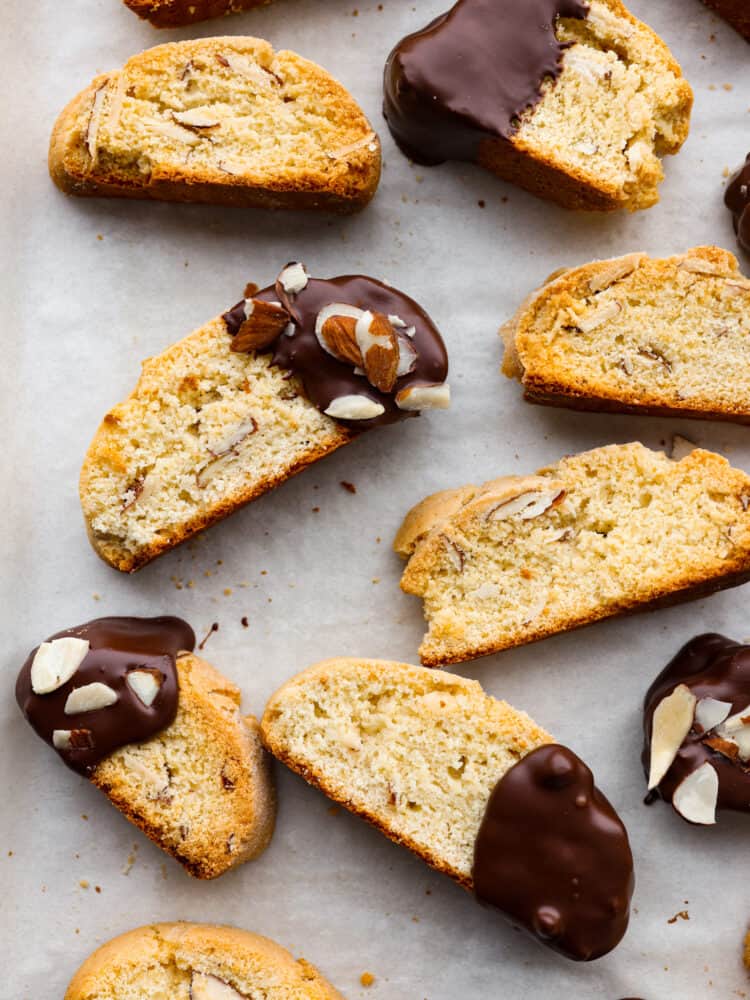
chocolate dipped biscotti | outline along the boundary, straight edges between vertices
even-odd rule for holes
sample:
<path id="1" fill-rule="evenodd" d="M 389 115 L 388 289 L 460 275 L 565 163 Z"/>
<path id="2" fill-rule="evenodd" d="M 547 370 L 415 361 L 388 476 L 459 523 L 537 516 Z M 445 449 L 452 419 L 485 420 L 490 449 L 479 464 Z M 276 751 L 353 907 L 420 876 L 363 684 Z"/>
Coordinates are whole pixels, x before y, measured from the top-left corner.
<path id="1" fill-rule="evenodd" d="M 750 4 L 745 0 L 702 0 L 741 34 L 746 40 L 750 41 Z"/>
<path id="2" fill-rule="evenodd" d="M 34 649 L 19 672 L 15 698 L 30 724 L 71 769 L 88 778 L 133 823 L 196 878 L 209 879 L 260 855 L 271 839 L 275 817 L 275 797 L 268 761 L 260 744 L 257 719 L 240 713 L 240 691 L 193 651 L 195 639 L 192 629 L 180 618 L 109 618 L 103 618 L 57 633 Z"/>
<path id="3" fill-rule="evenodd" d="M 421 661 L 428 667 L 472 659 L 621 614 L 688 599 L 742 583 L 750 577 L 750 477 L 714 453 L 696 449 L 677 462 L 637 443 L 604 447 L 568 457 L 529 476 L 511 476 L 430 496 L 408 512 L 393 546 L 408 561 L 401 580 L 402 590 L 422 598 L 428 630 L 420 648 Z"/>
<path id="4" fill-rule="evenodd" d="M 745 163 L 732 177 L 725 193 L 725 203 L 732 215 L 733 223 L 739 246 L 750 255 L 750 154 L 747 155 Z"/>
<path id="5" fill-rule="evenodd" d="M 540 289 L 532 293 L 500 331 L 505 343 L 502 373 L 521 382 L 527 401 L 584 410 L 613 411 L 750 422 L 750 279 L 743 276 L 733 255 L 716 247 L 699 247 L 663 260 L 638 253 L 556 272 Z"/>
<path id="6" fill-rule="evenodd" d="M 380 143 L 365 116 L 350 94 L 322 68 L 290 51 L 275 51 L 265 40 L 240 36 L 167 43 L 132 57 L 122 69 L 100 75 L 63 110 L 54 127 L 49 148 L 49 169 L 54 182 L 67 194 L 210 203 L 267 208 L 305 208 L 349 212 L 363 208 L 375 193 L 380 173 Z"/>
<path id="7" fill-rule="evenodd" d="M 435 164 L 451 159 L 472 161 L 539 196 L 568 208 L 604 211 L 647 208 L 658 200 L 657 187 L 663 176 L 660 157 L 677 152 L 688 135 L 692 92 L 665 43 L 616 0 L 460 0 L 451 10 L 397 44 L 385 65 L 384 114 L 395 140 L 407 156 L 420 163 Z"/>
<path id="8" fill-rule="evenodd" d="M 90 539 L 99 556 L 121 571 L 132 571 L 257 497 L 369 429 L 416 415 L 419 410 L 449 405 L 447 353 L 439 332 L 422 308 L 408 296 L 372 278 L 353 274 L 330 279 L 311 279 L 302 264 L 285 266 L 275 283 L 259 291 L 254 287 L 230 310 L 144 364 L 142 376 L 132 395 L 106 415 L 87 453 L 80 479 L 81 502 Z"/>
<path id="9" fill-rule="evenodd" d="M 592 960 L 615 948 L 626 931 L 634 882 L 632 857 L 626 830 L 609 802 L 595 785 L 591 771 L 570 749 L 559 745 L 524 713 L 485 694 L 478 682 L 441 671 L 381 660 L 342 658 L 323 661 L 291 679 L 269 699 L 261 724 L 262 739 L 271 753 L 307 781 L 471 892 L 549 947 L 574 960 Z"/>
<path id="10" fill-rule="evenodd" d="M 649 802 L 659 798 L 671 803 L 677 813 L 692 824 L 714 825 L 717 810 L 750 811 L 750 645 L 733 641 L 721 635 L 709 633 L 695 637 L 682 647 L 649 688 L 644 701 L 644 748 L 642 758 L 648 782 Z"/>
<path id="11" fill-rule="evenodd" d="M 270 0 L 123 0 L 126 6 L 144 20 L 148 20 L 155 28 L 174 28 L 226 15 L 237 13 L 268 2 Z"/>
<path id="12" fill-rule="evenodd" d="M 107 942 L 90 955 L 76 973 L 65 994 L 64 1000 L 227 1000 L 342 1000 L 341 996 L 306 959 L 294 959 L 290 953 L 268 938 L 232 927 L 182 922 L 154 924 L 132 930 Z"/>

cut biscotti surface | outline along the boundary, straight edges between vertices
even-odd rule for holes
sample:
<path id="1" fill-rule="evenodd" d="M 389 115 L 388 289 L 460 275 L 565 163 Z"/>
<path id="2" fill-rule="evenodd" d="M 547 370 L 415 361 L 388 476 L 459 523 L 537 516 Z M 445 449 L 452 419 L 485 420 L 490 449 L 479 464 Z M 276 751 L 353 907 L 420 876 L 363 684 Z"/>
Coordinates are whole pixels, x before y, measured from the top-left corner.
<path id="1" fill-rule="evenodd" d="M 750 281 L 741 274 L 734 255 L 715 247 L 699 247 L 667 259 L 653 259 L 639 252 L 563 271 L 528 298 L 501 331 L 505 341 L 504 374 L 520 379 L 528 401 L 585 409 L 656 413 L 750 421 Z"/>
<path id="2" fill-rule="evenodd" d="M 322 662 L 290 680 L 270 699 L 261 722 L 262 740 L 277 758 L 327 794 L 378 827 L 389 838 L 410 848 L 428 863 L 470 889 L 474 846 L 490 793 L 504 773 L 528 752 L 553 740 L 524 713 L 486 695 L 478 682 L 447 673 L 388 661 L 339 658 Z"/>
<path id="3" fill-rule="evenodd" d="M 139 16 L 159 28 L 166 28 L 182 26 L 213 18 L 235 13 L 269 2 L 269 0 L 124 0 L 127 7 Z"/>
<path id="4" fill-rule="evenodd" d="M 49 158 L 50 172 L 57 185 L 69 194 L 102 195 L 270 207 L 325 208 L 340 211 L 356 210 L 368 202 L 376 190 L 380 169 L 380 144 L 364 114 L 346 90 L 321 68 L 289 51 L 275 52 L 266 41 L 249 37 L 221 37 L 159 45 L 131 58 L 122 69 L 99 76 L 64 109 L 53 130 Z"/>
<path id="5" fill-rule="evenodd" d="M 743 583 L 750 574 L 750 477 L 716 454 L 697 449 L 678 461 L 634 443 L 605 447 L 566 458 L 530 476 L 508 476 L 485 484 L 429 498 L 410 512 L 395 540 L 395 549 L 408 560 L 401 582 L 402 590 L 422 598 L 429 628 L 420 648 L 421 661 L 428 665 L 468 660 L 614 615 Z"/>
<path id="6" fill-rule="evenodd" d="M 142 377 L 131 396 L 106 416 L 89 449 L 81 472 L 80 491 L 85 520 L 94 549 L 111 565 L 129 572 L 238 508 L 372 427 L 414 417 L 419 410 L 449 406 L 446 345 L 429 317 L 414 300 L 389 285 L 359 274 L 321 280 L 310 277 L 301 262 L 285 266 L 274 285 L 258 291 L 256 285 L 230 310 L 144 365 Z"/>
<path id="7" fill-rule="evenodd" d="M 83 963 L 68 987 L 64 1000 L 341 1000 L 340 994 L 304 959 L 295 960 L 289 952 L 268 938 L 232 927 L 181 922 L 155 924 L 137 928 L 105 943 Z"/>
<path id="8" fill-rule="evenodd" d="M 206 662 L 190 653 L 177 658 L 179 697 L 176 719 L 167 729 L 144 743 L 121 747 L 96 766 L 90 779 L 130 821 L 183 865 L 192 876 L 208 880 L 261 854 L 272 837 L 275 818 L 275 797 L 268 762 L 260 744 L 257 719 L 240 712 L 240 690 Z"/>
<path id="9" fill-rule="evenodd" d="M 400 42 L 389 57 L 385 77 L 385 114 L 395 138 L 407 155 L 430 164 L 449 159 L 473 160 L 502 177 L 568 208 L 603 210 L 647 208 L 658 200 L 657 187 L 663 177 L 660 157 L 678 152 L 688 133 L 693 94 L 665 43 L 616 0 L 593 0 L 589 5 L 572 0 L 503 0 L 491 5 L 479 0 L 461 0 L 442 18 Z"/>

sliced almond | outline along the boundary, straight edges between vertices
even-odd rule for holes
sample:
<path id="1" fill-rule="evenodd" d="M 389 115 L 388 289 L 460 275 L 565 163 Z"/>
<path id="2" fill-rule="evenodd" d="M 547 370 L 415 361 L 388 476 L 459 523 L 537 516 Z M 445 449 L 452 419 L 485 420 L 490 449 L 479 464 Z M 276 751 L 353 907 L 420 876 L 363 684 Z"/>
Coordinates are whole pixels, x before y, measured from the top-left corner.
<path id="1" fill-rule="evenodd" d="M 252 417 L 248 420 L 244 421 L 233 429 L 220 440 L 212 444 L 208 450 L 217 458 L 225 455 L 231 452 L 236 452 L 237 447 L 248 437 L 252 435 L 257 431 L 258 427 L 257 421 Z"/>
<path id="2" fill-rule="evenodd" d="M 234 72 L 244 77 L 262 89 L 269 89 L 274 86 L 275 78 L 273 74 L 263 68 L 250 58 L 239 53 L 229 52 L 223 54 L 223 63 Z"/>
<path id="3" fill-rule="evenodd" d="M 126 676 L 126 682 L 138 699 L 147 707 L 151 707 L 161 687 L 161 676 L 157 671 L 149 670 L 130 670 Z"/>
<path id="4" fill-rule="evenodd" d="M 595 308 L 584 315 L 575 319 L 575 326 L 584 333 L 590 332 L 607 322 L 615 318 L 623 311 L 623 307 L 622 303 L 615 299 L 610 299 L 609 301 L 603 302 Z"/>
<path id="5" fill-rule="evenodd" d="M 191 146 L 196 145 L 201 141 L 200 137 L 190 130 L 174 122 L 161 119 L 147 118 L 143 118 L 142 121 L 150 130 L 166 138 L 169 138 Z"/>
<path id="6" fill-rule="evenodd" d="M 284 331 L 290 320 L 289 314 L 281 305 L 258 299 L 248 299 L 245 304 L 246 319 L 232 339 L 230 349 L 234 352 L 245 352 L 253 350 L 262 350 L 270 346 Z"/>
<path id="7" fill-rule="evenodd" d="M 410 374 L 416 367 L 418 357 L 418 353 L 411 343 L 402 336 L 398 336 L 397 340 L 399 352 L 399 357 L 396 375 L 400 378 L 407 374 Z"/>
<path id="8" fill-rule="evenodd" d="M 547 492 L 540 491 L 525 493 L 509 499 L 490 509 L 486 515 L 488 520 L 503 520 L 518 515 L 520 520 L 529 520 L 542 514 L 563 500 L 564 490 L 556 490 Z"/>
<path id="9" fill-rule="evenodd" d="M 246 996 L 240 993 L 223 980 L 211 975 L 193 971 L 190 988 L 190 1000 L 249 1000 Z"/>
<path id="10" fill-rule="evenodd" d="M 709 762 L 705 762 L 682 781 L 673 794 L 672 803 L 677 812 L 685 819 L 692 823 L 704 825 L 713 825 L 716 821 L 715 817 L 719 784 L 717 772 Z"/>
<path id="11" fill-rule="evenodd" d="M 723 268 L 714 262 L 695 257 L 686 257 L 677 264 L 677 268 L 691 273 L 709 275 L 721 274 Z"/>
<path id="12" fill-rule="evenodd" d="M 589 279 L 588 284 L 589 290 L 593 293 L 601 291 L 630 274 L 638 267 L 644 258 L 644 254 L 634 253 L 608 262 L 607 266 Z"/>
<path id="13" fill-rule="evenodd" d="M 65 715 L 73 715 L 96 711 L 110 707 L 118 701 L 118 695 L 111 687 L 100 682 L 94 682 L 72 690 L 67 697 L 64 709 Z"/>
<path id="14" fill-rule="evenodd" d="M 31 684 L 33 692 L 40 695 L 51 693 L 67 682 L 74 674 L 88 653 L 90 648 L 88 640 L 72 637 L 62 637 L 41 644 L 34 657 L 31 668 Z"/>
<path id="15" fill-rule="evenodd" d="M 84 729 L 65 730 L 57 729 L 53 731 L 52 738 L 54 748 L 58 750 L 85 749 L 91 749 L 94 745 L 93 737 L 91 731 Z"/>
<path id="16" fill-rule="evenodd" d="M 383 405 L 372 399 L 363 395 L 351 394 L 335 398 L 324 411 L 328 415 L 336 419 L 355 420 L 367 420 L 376 418 L 385 412 Z"/>
<path id="17" fill-rule="evenodd" d="M 186 127 L 195 129 L 210 130 L 220 127 L 221 122 L 210 108 L 204 107 L 197 107 L 182 111 L 173 111 L 172 116 L 177 123 Z"/>
<path id="18" fill-rule="evenodd" d="M 308 276 L 303 264 L 296 262 L 288 265 L 281 272 L 278 279 L 282 287 L 287 294 L 296 294 L 303 290 L 308 284 Z"/>
<path id="19" fill-rule="evenodd" d="M 717 735 L 711 736 L 703 740 L 706 745 L 731 760 L 736 759 L 739 755 L 739 745 L 732 739 L 726 739 Z"/>
<path id="20" fill-rule="evenodd" d="M 362 316 L 363 310 L 344 303 L 332 303 L 322 308 L 316 317 L 315 334 L 322 349 L 338 360 L 357 366 L 362 365 L 362 356 L 356 340 L 355 329 L 357 320 Z"/>
<path id="21" fill-rule="evenodd" d="M 679 461 L 686 457 L 696 449 L 697 445 L 688 439 L 679 435 L 675 434 L 672 439 L 669 457 L 675 461 Z"/>
<path id="22" fill-rule="evenodd" d="M 693 723 L 697 698 L 685 684 L 679 684 L 672 692 L 659 703 L 654 712 L 652 722 L 650 765 L 648 784 L 649 791 L 657 786 L 672 764 Z"/>
<path id="23" fill-rule="evenodd" d="M 695 709 L 695 723 L 700 726 L 703 732 L 708 732 L 725 721 L 732 707 L 730 702 L 721 701 L 710 697 L 705 697 L 698 700 Z"/>
<path id="24" fill-rule="evenodd" d="M 355 326 L 355 336 L 362 358 L 362 363 L 369 382 L 383 393 L 390 393 L 395 385 L 400 359 L 399 342 L 394 329 L 384 314 L 376 312 L 365 311 L 358 319 Z"/>
<path id="25" fill-rule="evenodd" d="M 738 754 L 743 761 L 750 759 L 750 706 L 729 717 L 720 725 L 716 729 L 716 734 L 722 738 L 734 741 L 738 748 Z"/>
<path id="26" fill-rule="evenodd" d="M 721 731 L 723 735 L 732 735 L 743 728 L 750 723 L 750 705 L 743 710 L 736 713 L 726 719 L 721 727 Z"/>
<path id="27" fill-rule="evenodd" d="M 96 165 L 98 158 L 98 134 L 101 120 L 102 108 L 109 80 L 107 80 L 97 89 L 92 103 L 92 107 L 87 126 L 86 135 L 86 146 L 92 161 L 92 166 Z"/>
<path id="28" fill-rule="evenodd" d="M 438 408 L 443 409 L 450 407 L 450 389 L 447 383 L 408 387 L 399 391 L 396 395 L 395 400 L 396 404 L 400 409 L 408 411 L 415 411 Z"/>

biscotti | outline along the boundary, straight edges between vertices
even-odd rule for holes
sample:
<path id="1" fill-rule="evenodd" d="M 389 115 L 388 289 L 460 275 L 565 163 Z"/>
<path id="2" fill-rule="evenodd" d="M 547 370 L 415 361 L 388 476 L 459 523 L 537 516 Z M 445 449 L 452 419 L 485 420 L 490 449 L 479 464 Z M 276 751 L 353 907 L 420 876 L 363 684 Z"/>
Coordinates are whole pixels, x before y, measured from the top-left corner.
<path id="1" fill-rule="evenodd" d="M 502 372 L 521 381 L 527 401 L 587 410 L 616 411 L 750 422 L 750 281 L 741 274 L 734 255 L 715 247 L 699 247 L 669 258 L 655 259 L 641 253 L 595 262 L 559 273 L 523 303 L 514 317 L 500 330 L 506 344 Z"/>
<path id="2" fill-rule="evenodd" d="M 99 556 L 121 571 L 132 571 L 375 426 L 415 415 L 419 409 L 448 406 L 447 357 L 442 339 L 426 313 L 412 299 L 375 279 L 354 275 L 324 280 L 311 278 L 300 263 L 285 267 L 276 282 L 262 291 L 252 290 L 235 307 L 144 364 L 141 379 L 130 397 L 107 414 L 87 453 L 80 479 L 81 502 L 90 539 Z"/>
<path id="3" fill-rule="evenodd" d="M 615 946 L 625 932 L 633 883 L 632 860 L 625 829 L 609 803 L 594 786 L 591 772 L 569 749 L 558 745 L 524 713 L 486 695 L 476 681 L 439 671 L 389 661 L 342 658 L 321 662 L 290 680 L 270 698 L 261 723 L 262 741 L 279 760 L 331 797 L 482 899 L 498 907 L 510 919 L 568 958 L 592 960 Z M 571 878 L 579 889 L 570 894 Z"/>
<path id="4" fill-rule="evenodd" d="M 91 780 L 128 819 L 197 878 L 210 879 L 261 854 L 272 836 L 275 814 L 275 797 L 268 762 L 259 740 L 257 719 L 240 714 L 240 691 L 207 663 L 192 653 L 195 636 L 187 624 L 176 618 L 102 618 L 57 634 L 32 651 L 18 677 L 15 697 L 37 734 L 54 747 L 67 765 Z"/>
<path id="5" fill-rule="evenodd" d="M 385 71 L 384 113 L 395 140 L 410 159 L 431 165 L 452 159 L 472 161 L 535 194 L 570 208 L 602 211 L 646 208 L 658 201 L 657 186 L 664 176 L 659 157 L 677 152 L 687 137 L 693 93 L 664 42 L 626 10 L 619 0 L 537 0 L 459 0 L 449 12 L 400 42 L 389 56 Z"/>
<path id="6" fill-rule="evenodd" d="M 648 803 L 659 797 L 670 803 L 683 820 L 700 825 L 714 825 L 718 809 L 750 812 L 750 645 L 738 643 L 714 632 L 695 637 L 683 646 L 650 686 L 644 701 L 644 748 L 642 758 L 649 789 Z"/>
<path id="7" fill-rule="evenodd" d="M 408 560 L 401 582 L 403 591 L 422 597 L 429 630 L 419 650 L 424 665 L 461 662 L 582 626 L 610 616 L 678 601 L 743 583 L 750 575 L 750 478 L 718 455 L 697 448 L 678 462 L 636 443 L 601 448 L 568 457 L 529 476 L 508 476 L 484 484 L 436 495 L 417 505 L 407 516 L 395 540 L 395 549 Z"/>
<path id="8" fill-rule="evenodd" d="M 176 1000 L 342 1000 L 341 995 L 304 959 L 295 960 L 289 952 L 268 938 L 233 927 L 181 922 L 147 925 L 121 935 L 100 946 L 79 968 L 67 989 L 64 1000 L 148 1000 L 155 997 Z"/>
<path id="9" fill-rule="evenodd" d="M 157 28 L 172 28 L 192 24 L 200 21 L 235 13 L 269 2 L 269 0 L 124 0 L 126 6 L 140 17 L 148 21 Z"/>
<path id="10" fill-rule="evenodd" d="M 380 143 L 365 116 L 348 92 L 320 67 L 289 51 L 275 52 L 265 40 L 248 37 L 221 37 L 164 44 L 132 57 L 121 70 L 100 75 L 63 110 L 54 127 L 49 150 L 49 170 L 55 183 L 67 194 L 139 198 L 273 208 L 313 208 L 347 213 L 361 208 L 373 197 L 380 175 Z"/>
<path id="11" fill-rule="evenodd" d="M 743 36 L 746 40 L 750 41 L 750 7 L 746 0 L 703 0 L 706 4 L 714 10 Z"/>

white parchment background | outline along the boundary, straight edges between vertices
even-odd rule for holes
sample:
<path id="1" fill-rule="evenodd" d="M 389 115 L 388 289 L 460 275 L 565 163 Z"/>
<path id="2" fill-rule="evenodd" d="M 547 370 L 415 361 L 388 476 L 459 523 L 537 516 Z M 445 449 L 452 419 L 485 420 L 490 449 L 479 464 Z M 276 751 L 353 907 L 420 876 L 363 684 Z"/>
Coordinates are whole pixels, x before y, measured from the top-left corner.
<path id="1" fill-rule="evenodd" d="M 114 0 L 18 0 L 3 5 L 2 222 L 0 405 L 3 429 L 2 718 L 0 853 L 3 954 L 0 1000 L 60 1000 L 76 966 L 101 941 L 143 922 L 181 918 L 232 923 L 261 932 L 314 961 L 346 996 L 410 1000 L 686 998 L 743 998 L 748 987 L 739 952 L 750 913 L 747 848 L 750 816 L 722 815 L 715 829 L 690 828 L 662 804 L 643 807 L 639 705 L 648 684 L 682 642 L 704 629 L 750 636 L 746 587 L 678 608 L 609 623 L 469 664 L 462 671 L 529 713 L 585 758 L 628 825 L 636 858 L 637 884 L 630 932 L 615 953 L 589 966 L 572 965 L 525 938 L 397 847 L 278 767 L 280 809 L 276 836 L 264 856 L 211 884 L 193 881 L 130 826 L 93 787 L 66 770 L 23 721 L 13 699 L 14 675 L 31 647 L 55 630 L 104 614 L 182 614 L 200 633 L 220 622 L 206 649 L 208 659 L 243 688 L 246 709 L 260 713 L 269 694 L 293 673 L 323 657 L 348 653 L 414 661 L 422 629 L 420 603 L 400 592 L 391 539 L 406 508 L 434 489 L 535 468 L 568 452 L 636 438 L 658 448 L 676 431 L 750 469 L 747 429 L 722 424 L 577 414 L 523 404 L 518 386 L 500 377 L 497 328 L 532 286 L 558 266 L 639 249 L 666 255 L 705 242 L 735 247 L 730 221 L 722 206 L 723 169 L 739 164 L 750 147 L 750 47 L 696 0 L 633 0 L 632 9 L 667 39 L 696 92 L 692 133 L 681 155 L 668 161 L 660 206 L 632 216 L 571 214 L 533 198 L 468 165 L 414 168 L 396 151 L 380 115 L 380 73 L 391 44 L 444 9 L 443 0 L 412 4 L 390 0 L 280 0 L 269 7 L 183 31 L 157 33 Z M 424 304 L 443 331 L 451 353 L 454 408 L 366 436 L 134 577 L 120 576 L 98 560 L 88 546 L 76 497 L 79 463 L 102 414 L 132 388 L 141 362 L 236 301 L 248 279 L 266 283 L 293 257 L 321 276 L 358 271 L 390 279 Z M 157 41 L 221 33 L 256 34 L 322 63 L 351 89 L 382 136 L 385 164 L 382 185 L 371 207 L 351 220 L 198 206 L 66 199 L 45 172 L 48 135 L 58 110 L 95 75 Z M 364 969 L 377 976 L 369 991 L 358 983 Z M 341 488 L 341 479 L 356 483 L 356 496 Z M 667 923 L 681 909 L 691 918 Z"/>

